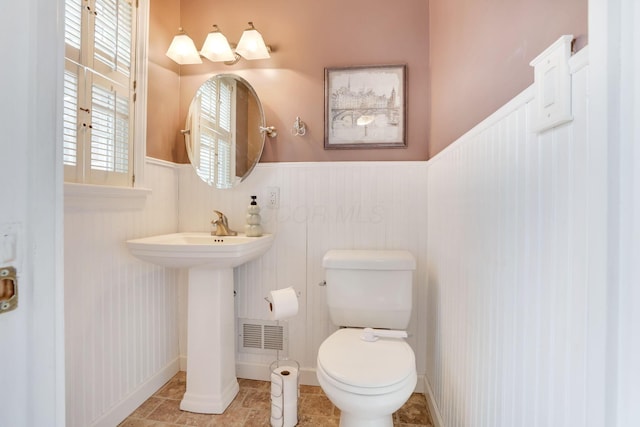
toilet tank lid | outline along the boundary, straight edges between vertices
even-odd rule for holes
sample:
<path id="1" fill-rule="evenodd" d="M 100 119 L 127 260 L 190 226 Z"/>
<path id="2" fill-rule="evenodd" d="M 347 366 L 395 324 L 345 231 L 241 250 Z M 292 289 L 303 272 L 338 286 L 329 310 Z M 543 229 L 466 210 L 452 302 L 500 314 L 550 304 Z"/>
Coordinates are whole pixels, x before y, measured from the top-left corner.
<path id="1" fill-rule="evenodd" d="M 415 270 L 416 266 L 416 262 L 414 256 L 409 252 L 405 250 L 330 250 L 324 255 L 322 264 L 324 268 L 339 269 L 356 269 L 379 270 Z"/>

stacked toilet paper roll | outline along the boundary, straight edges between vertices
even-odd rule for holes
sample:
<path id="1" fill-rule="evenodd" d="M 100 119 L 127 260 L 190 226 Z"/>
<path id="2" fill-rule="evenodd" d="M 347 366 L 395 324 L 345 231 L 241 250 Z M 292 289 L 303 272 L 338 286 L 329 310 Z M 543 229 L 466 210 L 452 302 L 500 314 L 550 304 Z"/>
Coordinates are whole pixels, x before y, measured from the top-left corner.
<path id="1" fill-rule="evenodd" d="M 271 427 L 294 427 L 298 422 L 297 404 L 298 398 L 298 367 L 286 366 L 272 367 L 271 378 Z"/>
<path id="2" fill-rule="evenodd" d="M 271 314 L 271 318 L 274 320 L 278 320 L 294 316 L 298 311 L 298 299 L 294 287 L 289 287 L 287 288 L 271 291 L 270 296 L 271 297 L 269 307 Z"/>

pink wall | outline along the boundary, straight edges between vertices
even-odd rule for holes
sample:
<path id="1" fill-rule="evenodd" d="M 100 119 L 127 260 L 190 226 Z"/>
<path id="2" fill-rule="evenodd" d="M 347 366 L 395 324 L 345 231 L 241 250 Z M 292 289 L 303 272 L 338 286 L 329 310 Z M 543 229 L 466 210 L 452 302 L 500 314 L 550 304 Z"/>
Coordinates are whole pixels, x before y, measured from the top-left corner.
<path id="1" fill-rule="evenodd" d="M 264 106 L 268 124 L 278 127 L 279 137 L 267 140 L 261 161 L 424 160 L 436 154 L 532 83 L 534 74 L 528 63 L 562 34 L 575 34 L 579 49 L 587 42 L 587 0 L 405 0 L 393 3 L 386 0 L 265 1 L 261 0 L 152 0 L 150 17 L 148 138 L 147 155 L 184 164 L 188 162 L 181 134 L 190 100 L 199 85 L 213 73 L 235 73 L 245 78 L 254 86 Z M 408 104 L 407 109 L 407 149 L 324 150 L 324 67 L 407 63 Z M 237 41 L 250 19 L 275 49 L 270 60 L 243 61 L 233 66 L 209 63 L 179 67 L 163 55 L 178 27 L 182 25 L 199 47 L 215 22 L 233 43 Z M 293 137 L 289 131 L 297 115 L 309 125 L 305 137 Z"/>
<path id="2" fill-rule="evenodd" d="M 149 28 L 147 124 L 147 155 L 159 159 L 178 162 L 184 152 L 184 144 L 176 144 L 179 129 L 184 128 L 184 121 L 179 115 L 180 84 L 179 73 L 179 66 L 164 55 L 180 23 L 180 0 L 151 0 L 150 5 Z"/>
<path id="3" fill-rule="evenodd" d="M 587 40 L 587 0 L 451 0 L 441 1 L 430 1 L 430 55 L 431 123 L 429 137 L 429 158 L 437 153 L 533 83 L 533 70 L 528 63 L 563 34 L 572 34 L 577 38 L 575 47 L 579 49 L 585 45 Z"/>
<path id="4" fill-rule="evenodd" d="M 172 11 L 170 18 L 162 18 L 162 22 L 175 21 L 174 27 L 156 25 L 150 34 L 150 61 L 159 66 L 167 61 L 155 57 L 160 51 L 162 56 L 180 23 L 199 48 L 215 22 L 231 42 L 237 42 L 250 19 L 275 50 L 269 60 L 243 61 L 233 66 L 212 63 L 205 60 L 203 64 L 179 67 L 179 79 L 174 65 L 167 65 L 166 74 L 156 70 L 154 77 L 174 74 L 172 79 L 150 79 L 148 127 L 150 131 L 147 154 L 158 153 L 159 158 L 180 162 L 188 162 L 178 130 L 183 127 L 190 100 L 200 84 L 213 73 L 236 73 L 251 82 L 263 104 L 268 124 L 278 127 L 279 135 L 274 139 L 267 139 L 261 162 L 291 161 L 388 160 L 425 160 L 427 156 L 429 102 L 428 95 L 428 3 L 424 0 L 404 0 L 393 5 L 386 0 L 304 0 L 293 2 L 286 0 L 244 0 L 240 2 L 232 0 L 152 0 L 151 15 Z M 324 68 L 380 64 L 407 64 L 408 103 L 407 108 L 407 148 L 367 150 L 324 150 Z M 304 137 L 294 137 L 289 133 L 297 115 L 307 123 L 308 131 Z M 166 91 L 171 97 L 169 102 L 179 104 L 179 110 L 152 104 L 161 101 L 159 95 Z M 167 150 L 164 146 L 168 134 L 173 134 L 175 150 Z M 176 114 L 179 118 L 177 129 L 170 131 Z M 179 14 L 167 6 L 180 4 Z M 176 98 L 173 86 L 179 82 L 180 91 Z"/>

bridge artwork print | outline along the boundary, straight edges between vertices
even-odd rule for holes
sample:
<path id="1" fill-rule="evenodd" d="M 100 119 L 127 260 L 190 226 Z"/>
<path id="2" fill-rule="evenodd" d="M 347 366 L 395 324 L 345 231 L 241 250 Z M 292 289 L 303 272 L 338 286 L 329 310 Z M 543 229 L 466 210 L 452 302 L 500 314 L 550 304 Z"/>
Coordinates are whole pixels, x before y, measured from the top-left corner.
<path id="1" fill-rule="evenodd" d="M 405 85 L 406 65 L 385 65 L 379 66 L 332 68 L 325 68 L 325 149 L 360 148 L 406 148 L 406 89 Z"/>

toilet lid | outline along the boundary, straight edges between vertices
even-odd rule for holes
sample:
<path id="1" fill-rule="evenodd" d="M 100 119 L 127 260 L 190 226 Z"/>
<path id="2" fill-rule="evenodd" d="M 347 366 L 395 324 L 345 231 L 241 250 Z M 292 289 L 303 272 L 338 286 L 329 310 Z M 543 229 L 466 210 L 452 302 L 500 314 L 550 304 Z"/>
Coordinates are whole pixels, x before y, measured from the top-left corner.
<path id="1" fill-rule="evenodd" d="M 374 342 L 368 342 L 361 339 L 362 329 L 345 328 L 337 331 L 324 341 L 321 345 L 318 352 L 318 363 L 326 373 L 335 380 L 348 385 L 365 388 L 375 388 L 386 387 L 402 381 L 415 371 L 415 357 L 412 349 L 405 340 L 396 338 L 381 338 Z"/>

